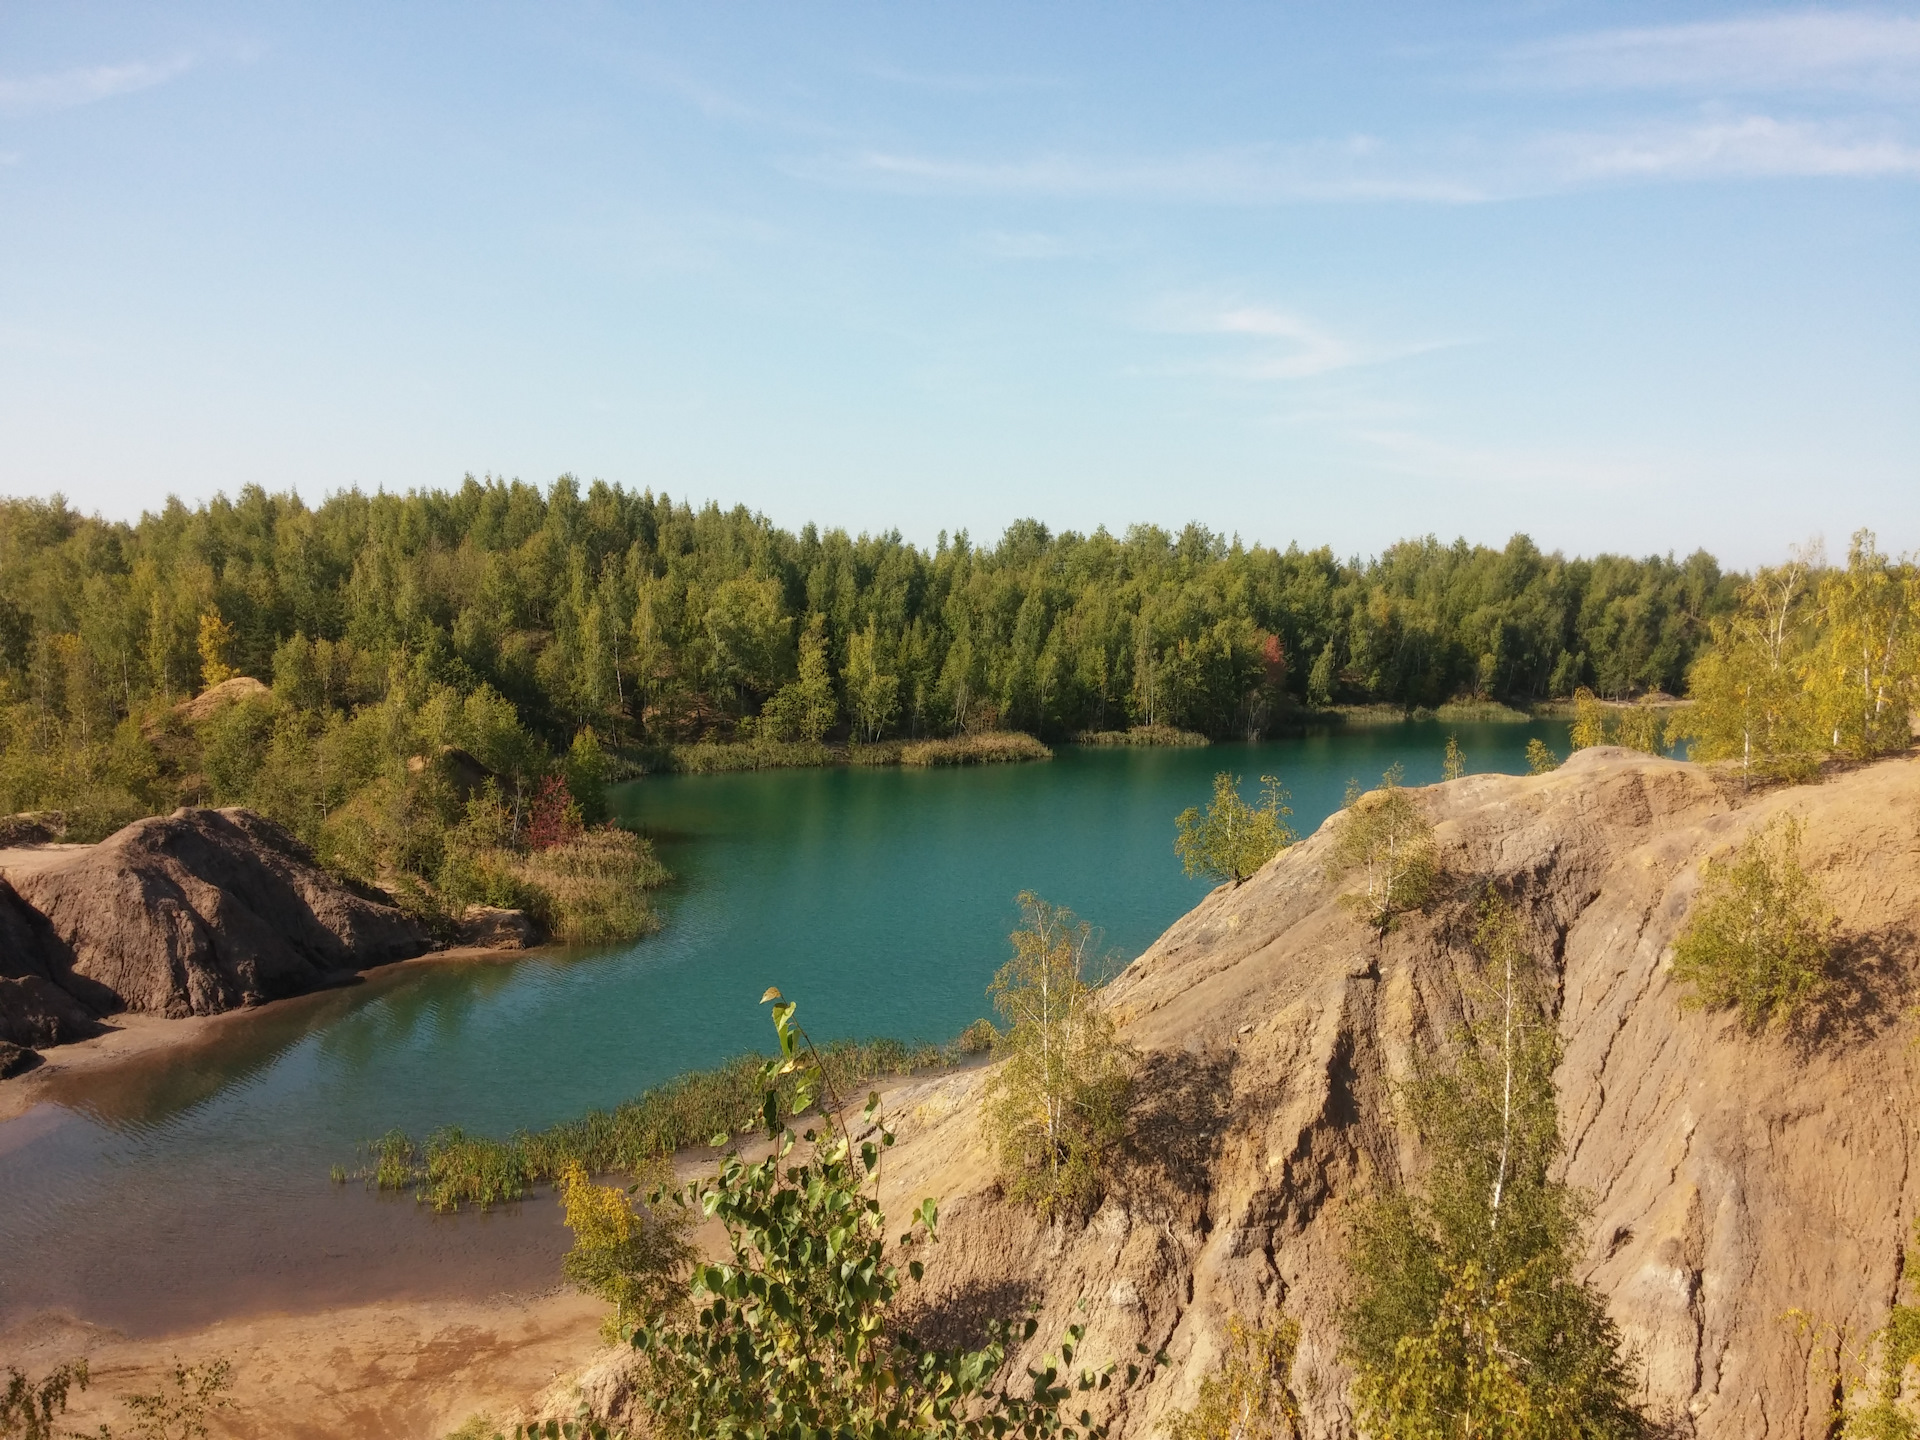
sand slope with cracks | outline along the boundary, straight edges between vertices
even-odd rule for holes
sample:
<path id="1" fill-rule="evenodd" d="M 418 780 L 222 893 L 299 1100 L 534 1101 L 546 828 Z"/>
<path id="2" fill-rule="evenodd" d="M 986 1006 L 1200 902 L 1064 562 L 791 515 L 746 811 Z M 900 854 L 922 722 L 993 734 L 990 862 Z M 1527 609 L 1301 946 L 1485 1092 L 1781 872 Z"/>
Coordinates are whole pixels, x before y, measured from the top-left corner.
<path id="1" fill-rule="evenodd" d="M 1125 1035 L 1144 1055 L 1143 1107 L 1111 1197 L 1085 1228 L 1044 1227 L 998 1198 L 977 1131 L 978 1074 L 921 1085 L 901 1099 L 902 1142 L 887 1162 L 890 1214 L 931 1193 L 943 1197 L 944 1234 L 926 1303 L 952 1323 L 1038 1301 L 1044 1336 L 1055 1336 L 1084 1303 L 1089 1356 L 1165 1348 L 1171 1364 L 1116 1404 L 1121 1435 L 1150 1435 L 1172 1406 L 1188 1404 L 1221 1350 L 1228 1315 L 1292 1314 L 1303 1326 L 1296 1378 L 1314 1436 L 1351 1434 L 1335 1314 L 1345 1289 L 1343 1219 L 1371 1185 L 1417 1177 L 1423 1158 L 1391 1101 L 1417 1049 L 1441 1045 L 1460 1018 L 1475 896 L 1489 879 L 1509 890 L 1558 984 L 1565 1059 L 1557 1078 L 1569 1178 L 1593 1199 L 1586 1268 L 1644 1362 L 1647 1400 L 1683 1432 L 1705 1437 L 1824 1435 L 1832 1391 L 1830 1356 L 1782 1316 L 1792 1307 L 1859 1335 L 1885 1320 L 1914 1216 L 1915 1022 L 1909 1013 L 1920 926 L 1920 758 L 1894 759 L 1811 786 L 1753 794 L 1701 767 L 1597 748 L 1544 777 L 1476 776 L 1414 792 L 1436 825 L 1449 883 L 1444 898 L 1377 941 L 1343 910 L 1322 871 L 1335 819 L 1238 888 L 1220 888 L 1170 930 L 1113 985 Z M 1747 1037 L 1725 1016 L 1682 1011 L 1667 967 L 1704 860 L 1784 813 L 1805 821 L 1804 855 L 1841 922 L 1840 979 L 1832 998 L 1800 1033 Z"/>

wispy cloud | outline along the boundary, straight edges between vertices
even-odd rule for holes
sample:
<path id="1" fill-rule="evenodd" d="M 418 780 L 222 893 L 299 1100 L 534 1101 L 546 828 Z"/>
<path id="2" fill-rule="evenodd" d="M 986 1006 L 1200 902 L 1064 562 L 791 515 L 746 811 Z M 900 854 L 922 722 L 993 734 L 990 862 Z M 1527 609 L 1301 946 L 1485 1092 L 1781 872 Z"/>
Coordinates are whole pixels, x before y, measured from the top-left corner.
<path id="1" fill-rule="evenodd" d="M 974 248 L 994 259 L 1019 261 L 1059 259 L 1074 254 L 1076 247 L 1064 237 L 1041 232 L 1018 232 L 988 231 L 974 239 Z"/>
<path id="2" fill-rule="evenodd" d="M 1793 89 L 1920 90 L 1920 18 L 1855 11 L 1814 11 L 1744 17 L 1717 21 L 1592 32 L 1525 44 L 1506 51 L 1496 70 L 1502 80 L 1528 87 L 1591 89 L 1687 89 L 1725 92 Z"/>
<path id="3" fill-rule="evenodd" d="M 908 89 L 959 94 L 980 94 L 1019 91 L 1060 90 L 1070 88 L 1071 82 L 1059 77 L 1031 74 L 986 74 L 944 73 L 908 70 L 885 65 L 860 66 L 859 72 L 873 79 Z"/>
<path id="4" fill-rule="evenodd" d="M 1920 177 L 1920 148 L 1888 133 L 1862 134 L 1856 127 L 1776 119 L 1762 114 L 1678 124 L 1647 125 L 1623 132 L 1572 134 L 1549 138 L 1539 148 L 1570 184 L 1588 180 L 1738 177 Z"/>
<path id="5" fill-rule="evenodd" d="M 1611 492 L 1644 488 L 1673 476 L 1647 461 L 1608 455 L 1458 443 L 1403 429 L 1380 428 L 1350 430 L 1349 437 L 1374 453 L 1385 469 L 1415 478 L 1460 485 L 1489 486 L 1528 491 L 1546 485 L 1570 491 Z"/>
<path id="6" fill-rule="evenodd" d="M 191 69 L 195 61 L 191 55 L 182 54 L 166 59 L 94 66 L 23 77 L 0 77 L 0 109 L 14 112 L 56 110 L 88 104 L 164 84 Z"/>
<path id="7" fill-rule="evenodd" d="M 1211 360 L 1201 367 L 1206 372 L 1250 381 L 1293 381 L 1405 358 L 1460 343 L 1452 341 L 1386 344 L 1343 335 L 1291 311 L 1259 305 L 1209 305 L 1178 299 L 1162 303 L 1150 327 L 1168 332 L 1229 338 L 1234 344 L 1234 353 Z"/>
<path id="8" fill-rule="evenodd" d="M 1007 160 L 972 160 L 877 149 L 804 161 L 788 167 L 802 178 L 914 193 L 970 195 L 1008 194 L 1070 199 L 1115 199 L 1241 203 L 1327 200 L 1468 203 L 1489 197 L 1479 187 L 1448 177 L 1397 174 L 1365 168 L 1365 158 L 1381 149 L 1370 137 L 1296 147 L 1265 146 L 1164 157 L 1113 158 L 1057 153 Z"/>

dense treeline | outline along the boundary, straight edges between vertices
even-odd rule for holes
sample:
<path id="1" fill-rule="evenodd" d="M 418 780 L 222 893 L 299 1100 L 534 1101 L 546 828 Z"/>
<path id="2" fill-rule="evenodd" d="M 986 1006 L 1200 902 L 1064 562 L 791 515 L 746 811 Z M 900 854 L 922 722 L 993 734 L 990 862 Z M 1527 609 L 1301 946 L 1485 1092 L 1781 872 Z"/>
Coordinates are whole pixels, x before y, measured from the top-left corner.
<path id="1" fill-rule="evenodd" d="M 484 685 L 510 700 L 533 730 L 557 741 L 588 725 L 625 743 L 731 734 L 796 678 L 813 637 L 833 689 L 834 721 L 874 738 L 1008 726 L 1050 736 L 1129 723 L 1170 724 L 1218 736 L 1269 725 L 1286 706 L 1368 701 L 1431 706 L 1464 694 L 1518 702 L 1569 694 L 1582 683 L 1608 695 L 1678 688 L 1708 619 L 1726 606 L 1732 589 L 1712 558 L 1565 560 L 1517 536 L 1502 550 L 1425 540 L 1398 543 L 1372 562 L 1338 561 L 1330 551 L 1247 547 L 1192 525 L 1176 537 L 1151 527 L 1085 536 L 1019 521 L 989 550 L 961 535 L 926 553 L 893 534 L 789 533 L 754 515 L 564 478 L 549 489 L 495 481 L 401 496 L 340 493 L 317 507 L 255 488 L 191 509 L 177 501 L 131 525 L 82 516 L 57 499 L 0 501 L 0 678 L 12 700 L 39 699 L 76 727 L 108 727 L 146 703 L 189 695 L 203 682 L 202 620 L 211 614 L 231 630 L 221 658 L 237 672 L 296 686 L 303 704 L 351 707 L 386 695 L 396 671 L 467 694 Z"/>

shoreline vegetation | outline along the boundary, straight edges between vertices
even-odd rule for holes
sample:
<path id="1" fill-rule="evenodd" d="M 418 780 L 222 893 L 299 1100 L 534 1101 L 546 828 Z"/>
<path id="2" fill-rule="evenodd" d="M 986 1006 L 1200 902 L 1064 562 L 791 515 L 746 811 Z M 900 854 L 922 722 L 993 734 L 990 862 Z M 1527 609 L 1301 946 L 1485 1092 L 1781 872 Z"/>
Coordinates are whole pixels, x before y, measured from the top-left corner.
<path id="1" fill-rule="evenodd" d="M 590 1175 L 638 1174 L 662 1157 L 752 1131 L 765 1122 L 761 1076 L 767 1056 L 748 1053 L 711 1068 L 684 1072 L 608 1110 L 596 1110 L 538 1131 L 520 1131 L 502 1140 L 468 1134 L 458 1127 L 443 1127 L 419 1141 L 397 1129 L 364 1144 L 365 1165 L 353 1170 L 335 1165 L 331 1178 L 342 1185 L 356 1179 L 379 1191 L 412 1191 L 418 1201 L 442 1213 L 507 1204 L 522 1199 L 538 1186 L 554 1184 L 573 1165 Z M 990 1023 L 981 1019 L 945 1046 L 884 1039 L 832 1042 L 821 1049 L 822 1067 L 834 1093 L 848 1095 L 869 1081 L 957 1068 L 989 1052 L 994 1039 Z M 793 1106 L 799 1076 L 784 1076 L 777 1090 L 784 1118 L 805 1112 Z"/>
<path id="2" fill-rule="evenodd" d="M 1020 731 L 993 731 L 947 738 L 830 744 L 824 741 L 775 741 L 758 738 L 730 742 L 710 741 L 674 746 L 650 755 L 629 769 L 632 776 L 658 772 L 700 774 L 741 772 L 785 768 L 872 767 L 898 766 L 907 768 L 1035 761 L 1053 759 L 1053 751 L 1033 736 Z"/>

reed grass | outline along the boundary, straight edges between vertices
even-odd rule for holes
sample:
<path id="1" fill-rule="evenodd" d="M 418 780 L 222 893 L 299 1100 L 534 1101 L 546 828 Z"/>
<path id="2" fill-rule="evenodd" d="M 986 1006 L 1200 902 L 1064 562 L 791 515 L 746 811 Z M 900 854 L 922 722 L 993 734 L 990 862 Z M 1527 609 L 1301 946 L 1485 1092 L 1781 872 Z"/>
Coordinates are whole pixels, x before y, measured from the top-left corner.
<path id="1" fill-rule="evenodd" d="M 569 1164 L 577 1163 L 590 1174 L 633 1173 L 663 1155 L 754 1130 L 763 1122 L 760 1071 L 767 1057 L 748 1053 L 711 1069 L 687 1072 L 607 1111 L 597 1110 L 539 1131 L 521 1131 L 503 1140 L 472 1136 L 454 1126 L 436 1131 L 421 1145 L 394 1129 L 363 1147 L 370 1163 L 356 1174 L 372 1189 L 414 1192 L 416 1199 L 442 1213 L 471 1208 L 484 1209 L 522 1199 L 537 1185 L 553 1183 Z M 834 1042 L 823 1049 L 823 1064 L 835 1093 L 848 1100 L 854 1088 L 873 1079 L 954 1065 L 974 1053 L 978 1037 L 971 1044 L 913 1046 L 891 1039 Z M 795 1076 L 780 1081 L 783 1112 L 789 1114 Z"/>
<path id="2" fill-rule="evenodd" d="M 825 766 L 835 763 L 835 756 L 828 746 L 820 742 L 755 740 L 747 742 L 704 742 L 672 746 L 668 752 L 671 768 L 682 773 L 726 773 L 782 768 L 799 768 Z"/>
<path id="3" fill-rule="evenodd" d="M 575 944 L 606 944 L 632 939 L 659 927 L 646 893 L 671 878 L 644 838 L 612 826 L 602 826 L 517 860 L 512 867 L 516 878 L 531 892 L 539 918 L 556 938 Z"/>
<path id="4" fill-rule="evenodd" d="M 1098 747 L 1169 747 L 1186 748 L 1207 746 L 1211 743 L 1205 735 L 1164 725 L 1141 725 L 1122 730 L 1086 731 L 1072 737 L 1075 744 Z"/>
<path id="5" fill-rule="evenodd" d="M 945 739 L 917 741 L 902 745 L 899 764 L 915 767 L 1051 760 L 1053 752 L 1033 736 L 1017 731 L 989 731 Z"/>

